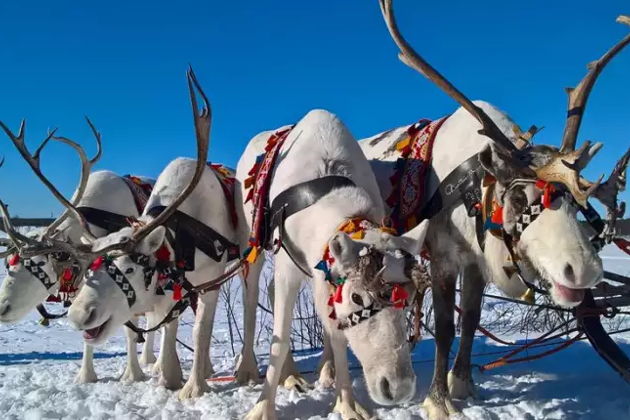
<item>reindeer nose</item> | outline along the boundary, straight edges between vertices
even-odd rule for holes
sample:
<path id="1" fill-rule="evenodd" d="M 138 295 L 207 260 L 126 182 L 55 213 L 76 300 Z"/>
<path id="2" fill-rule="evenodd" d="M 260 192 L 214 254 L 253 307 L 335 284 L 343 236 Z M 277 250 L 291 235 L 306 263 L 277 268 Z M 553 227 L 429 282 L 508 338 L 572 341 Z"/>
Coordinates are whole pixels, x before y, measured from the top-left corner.
<path id="1" fill-rule="evenodd" d="M 564 275 L 566 280 L 572 283 L 576 283 L 576 278 L 574 270 L 571 264 L 567 263 L 565 266 L 564 271 Z"/>
<path id="2" fill-rule="evenodd" d="M 389 401 L 393 401 L 394 398 L 391 392 L 390 384 L 387 378 L 383 377 L 380 384 L 382 396 Z"/>

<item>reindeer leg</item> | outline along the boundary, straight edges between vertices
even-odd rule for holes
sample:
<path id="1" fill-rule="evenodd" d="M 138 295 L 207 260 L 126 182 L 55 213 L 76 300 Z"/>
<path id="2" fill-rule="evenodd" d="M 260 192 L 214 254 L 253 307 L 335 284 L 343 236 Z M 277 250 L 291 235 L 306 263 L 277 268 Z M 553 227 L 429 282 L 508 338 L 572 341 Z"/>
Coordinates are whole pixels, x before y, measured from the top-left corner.
<path id="1" fill-rule="evenodd" d="M 447 419 L 450 414 L 458 413 L 450 398 L 447 383 L 448 363 L 449 353 L 454 336 L 454 309 L 455 287 L 457 272 L 449 272 L 450 268 L 443 264 L 436 263 L 439 261 L 447 261 L 435 256 L 431 265 L 433 302 L 435 317 L 436 350 L 435 357 L 434 376 L 427 396 L 424 401 L 423 406 L 427 412 L 430 419 L 435 420 Z"/>
<path id="2" fill-rule="evenodd" d="M 143 381 L 147 379 L 141 368 L 138 360 L 137 347 L 137 334 L 130 329 L 125 327 L 125 332 L 127 344 L 127 362 L 125 370 L 121 376 L 120 381 L 125 383 Z M 137 324 L 137 317 L 130 319 L 135 324 Z"/>
<path id="3" fill-rule="evenodd" d="M 157 359 L 154 353 L 154 338 L 155 332 L 150 332 L 145 335 L 145 341 L 143 347 L 142 353 L 139 359 L 139 363 L 142 365 L 147 366 L 155 363 Z"/>
<path id="4" fill-rule="evenodd" d="M 330 336 L 325 327 L 322 333 L 324 347 L 318 368 L 319 374 L 319 385 L 324 388 L 332 388 L 334 384 L 335 374 L 333 350 Z"/>
<path id="5" fill-rule="evenodd" d="M 243 281 L 244 321 L 243 346 L 236 364 L 236 371 L 235 375 L 237 383 L 241 385 L 252 383 L 260 383 L 261 381 L 256 359 L 254 352 L 254 346 L 259 288 L 258 283 L 264 260 L 262 256 L 255 262 L 250 264 L 248 275 Z"/>
<path id="6" fill-rule="evenodd" d="M 462 283 L 462 293 L 461 297 L 462 317 L 461 335 L 459 349 L 452 369 L 448 375 L 448 386 L 451 397 L 457 399 L 464 399 L 475 396 L 475 392 L 471 372 L 471 354 L 475 331 L 479 323 L 481 312 L 481 304 L 484 287 L 484 279 L 477 265 L 470 265 L 464 268 Z"/>
<path id="7" fill-rule="evenodd" d="M 94 369 L 93 360 L 93 347 L 85 343 L 84 344 L 84 349 L 83 353 L 81 366 L 79 371 L 75 379 L 75 383 L 80 384 L 90 383 L 97 382 L 98 379 Z"/>
<path id="8" fill-rule="evenodd" d="M 255 406 L 246 416 L 246 420 L 267 420 L 276 419 L 275 406 L 276 393 L 280 379 L 282 367 L 289 351 L 289 345 L 292 315 L 299 290 L 301 275 L 284 253 L 279 253 L 276 259 L 275 278 L 273 336 L 270 353 L 270 359 L 262 392 Z"/>
<path id="9" fill-rule="evenodd" d="M 195 324 L 193 329 L 194 341 L 194 356 L 191 374 L 187 382 L 179 393 L 179 399 L 196 398 L 211 390 L 206 380 L 207 367 L 206 363 L 209 358 L 209 351 L 215 312 L 219 295 L 219 290 L 213 290 L 199 296 Z"/>
<path id="10" fill-rule="evenodd" d="M 159 384 L 170 390 L 175 390 L 182 387 L 182 373 L 181 366 L 176 349 L 176 344 L 177 332 L 179 320 L 175 319 L 162 328 L 162 340 L 158 360 L 154 366 L 159 368 L 160 379 Z"/>

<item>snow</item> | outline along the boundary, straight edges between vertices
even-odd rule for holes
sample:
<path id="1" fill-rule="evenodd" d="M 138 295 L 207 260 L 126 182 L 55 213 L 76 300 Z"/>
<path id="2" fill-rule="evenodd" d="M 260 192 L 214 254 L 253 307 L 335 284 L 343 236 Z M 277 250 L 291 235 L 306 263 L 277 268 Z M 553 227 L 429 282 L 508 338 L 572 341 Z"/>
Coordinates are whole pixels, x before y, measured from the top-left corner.
<path id="1" fill-rule="evenodd" d="M 213 392 L 191 401 L 179 401 L 176 393 L 158 386 L 155 377 L 140 383 L 124 384 L 116 380 L 123 372 L 125 361 L 125 347 L 122 331 L 96 352 L 95 368 L 100 380 L 95 384 L 77 385 L 72 382 L 79 368 L 82 343 L 80 335 L 64 320 L 54 321 L 46 328 L 39 325 L 37 313 L 33 312 L 26 320 L 14 325 L 0 325 L 0 418 L 5 419 L 71 419 L 92 418 L 143 419 L 147 418 L 178 419 L 223 419 L 240 418 L 254 405 L 262 386 L 238 387 L 233 382 L 211 382 Z M 578 342 L 567 349 L 543 359 L 503 367 L 483 373 L 476 370 L 474 374 L 478 398 L 455 402 L 470 419 L 617 419 L 630 418 L 630 402 L 627 385 L 596 353 L 587 342 Z M 432 374 L 433 340 L 426 336 L 412 353 L 418 380 L 418 393 L 411 403 L 397 407 L 380 407 L 370 402 L 357 362 L 351 358 L 356 397 L 380 419 L 417 419 L 425 416 L 420 404 L 426 394 Z M 328 414 L 334 402 L 334 391 L 316 387 L 304 394 L 279 389 L 277 401 L 279 419 L 336 419 L 340 417 Z M 214 367 L 219 377 L 232 374 L 234 358 L 229 342 L 229 325 L 223 308 L 219 308 L 211 352 Z M 481 336 L 476 339 L 474 349 L 474 363 L 479 364 L 493 360 L 507 348 Z M 630 259 L 612 247 L 603 252 L 606 269 L 626 275 L 630 274 Z M 313 371 L 317 364 L 319 352 L 301 351 L 298 356 L 298 365 L 302 371 Z M 181 341 L 191 344 L 192 314 L 186 312 L 179 334 Z M 256 349 L 261 366 L 266 365 L 267 333 L 264 329 Z M 191 370 L 192 354 L 181 346 L 179 352 L 185 375 Z M 630 355 L 630 335 L 620 338 L 624 350 Z M 518 332 L 507 339 L 525 339 L 524 334 Z M 305 377 L 313 383 L 316 379 L 314 373 L 307 373 Z M 57 312 L 62 308 L 53 306 L 49 310 Z M 237 294 L 238 284 L 233 283 L 232 287 Z M 234 315 L 240 320 L 240 312 Z"/>

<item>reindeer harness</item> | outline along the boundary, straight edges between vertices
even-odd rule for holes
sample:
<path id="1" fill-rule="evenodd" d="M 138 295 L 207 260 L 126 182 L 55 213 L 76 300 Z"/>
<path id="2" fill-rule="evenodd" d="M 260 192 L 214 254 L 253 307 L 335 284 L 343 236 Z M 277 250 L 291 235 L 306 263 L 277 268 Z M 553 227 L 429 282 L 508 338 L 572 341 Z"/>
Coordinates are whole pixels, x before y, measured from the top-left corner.
<path id="1" fill-rule="evenodd" d="M 250 189 L 246 201 L 252 201 L 254 205 L 252 231 L 249 243 L 250 247 L 244 254 L 247 261 L 253 263 L 258 257 L 262 248 L 272 250 L 276 253 L 282 248 L 298 269 L 309 278 L 314 277 L 311 270 L 300 252 L 295 249 L 285 230 L 285 222 L 287 218 L 315 204 L 326 195 L 336 189 L 356 185 L 350 178 L 338 175 L 329 175 L 297 184 L 278 194 L 270 205 L 268 195 L 272 174 L 279 151 L 290 132 L 290 128 L 275 132 L 268 140 L 264 153 L 257 157 L 256 162 L 249 172 L 250 177 L 245 182 L 245 187 Z M 331 269 L 334 260 L 326 247 L 323 258 L 314 268 L 324 272 L 331 289 L 328 305 L 333 308 L 328 316 L 332 319 L 337 319 L 334 309 L 334 303 L 341 303 L 341 293 L 345 277 L 332 280 Z M 375 300 L 372 303 L 352 313 L 338 324 L 338 329 L 345 329 L 356 325 L 370 318 L 383 309 L 385 306 Z M 364 237 L 366 229 L 379 229 L 395 234 L 395 230 L 390 228 L 381 228 L 365 219 L 356 218 L 344 221 L 338 230 L 348 233 L 355 239 Z M 408 294 L 400 285 L 393 285 L 391 296 L 393 305 L 397 308 L 404 307 Z M 279 235 L 274 241 L 272 235 L 277 228 Z"/>

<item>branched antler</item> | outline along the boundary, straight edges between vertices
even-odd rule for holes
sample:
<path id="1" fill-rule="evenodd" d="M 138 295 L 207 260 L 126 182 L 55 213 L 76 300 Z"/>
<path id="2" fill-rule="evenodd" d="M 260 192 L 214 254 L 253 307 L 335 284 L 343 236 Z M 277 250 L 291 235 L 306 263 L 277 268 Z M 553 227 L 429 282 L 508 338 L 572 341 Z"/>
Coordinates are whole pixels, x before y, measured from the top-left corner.
<path id="1" fill-rule="evenodd" d="M 85 231 L 86 236 L 90 239 L 95 239 L 91 233 L 87 222 L 83 216 L 76 208 L 74 204 L 79 202 L 84 194 L 91 167 L 100 157 L 102 153 L 102 148 L 100 134 L 96 130 L 90 120 L 86 118 L 96 138 L 98 149 L 96 155 L 91 159 L 87 159 L 85 152 L 77 143 L 64 137 L 55 137 L 56 129 L 49 132 L 47 136 L 38 147 L 32 155 L 25 144 L 25 119 L 21 122 L 18 134 L 16 135 L 0 120 L 0 126 L 5 132 L 23 158 L 29 165 L 34 173 L 65 208 L 66 210 L 55 223 L 46 230 L 45 235 L 48 236 L 68 215 L 72 215 L 81 225 Z M 65 197 L 43 173 L 41 169 L 41 154 L 44 149 L 51 139 L 67 144 L 77 151 L 81 160 L 81 179 L 74 202 L 73 204 L 68 200 Z"/>

